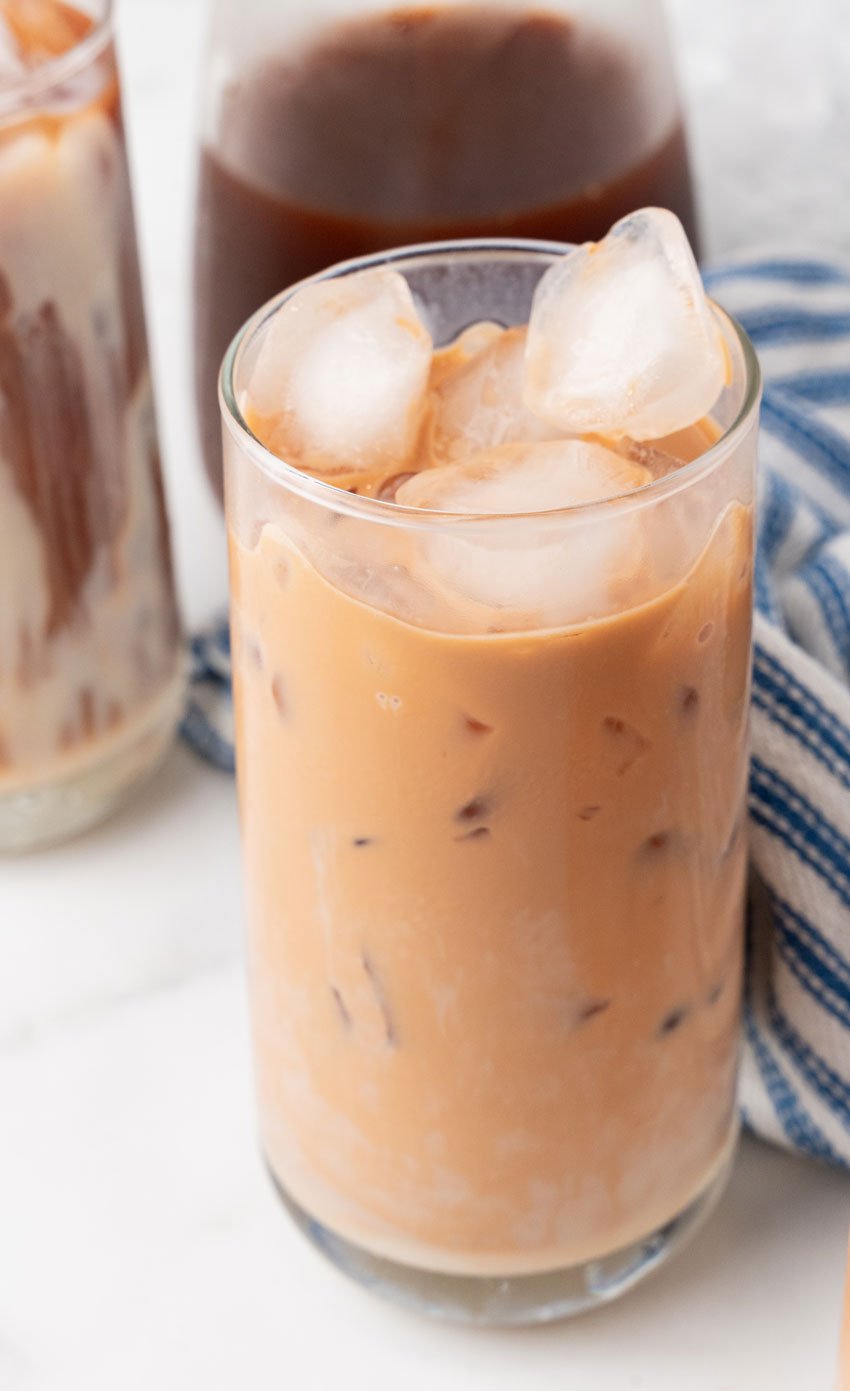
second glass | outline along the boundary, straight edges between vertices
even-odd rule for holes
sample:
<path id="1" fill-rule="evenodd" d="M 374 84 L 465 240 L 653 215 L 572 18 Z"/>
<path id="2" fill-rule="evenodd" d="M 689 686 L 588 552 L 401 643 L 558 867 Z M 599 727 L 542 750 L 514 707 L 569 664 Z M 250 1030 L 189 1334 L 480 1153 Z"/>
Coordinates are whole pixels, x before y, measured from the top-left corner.
<path id="1" fill-rule="evenodd" d="M 293 283 L 339 260 L 394 246 L 476 235 L 549 238 L 575 242 L 600 238 L 616 219 L 642 205 L 666 206 L 678 214 L 695 246 L 696 228 L 687 151 L 663 8 L 658 0 L 449 0 L 427 4 L 382 0 L 312 0 L 310 5 L 282 5 L 276 0 L 215 0 L 207 70 L 197 222 L 195 304 L 197 395 L 207 470 L 218 492 L 221 487 L 221 455 L 215 385 L 220 361 L 234 333 L 259 304 Z"/>
<path id="2" fill-rule="evenodd" d="M 75 833 L 99 820 L 154 769 L 170 743 L 183 705 L 184 669 L 152 392 L 110 0 L 81 0 L 72 7 L 57 0 L 0 0 L 0 266 L 0 850 L 28 848 Z"/>
<path id="3" fill-rule="evenodd" d="M 733 1152 L 742 955 L 753 497 L 759 371 L 745 337 L 721 315 L 732 377 L 712 416 L 717 442 L 691 463 L 624 498 L 545 514 L 492 517 L 433 514 L 351 494 L 300 473 L 266 451 L 246 426 L 239 403 L 280 300 L 255 316 L 224 363 L 223 387 L 239 781 L 249 913 L 249 972 L 263 1145 L 274 1176 L 300 1223 L 336 1262 L 368 1284 L 432 1312 L 495 1323 L 550 1318 L 619 1293 L 671 1251 L 703 1216 L 723 1184 Z M 441 344 L 477 320 L 526 323 L 533 291 L 556 249 L 530 244 L 465 243 L 391 254 Z M 528 577 L 542 563 L 551 582 L 544 613 L 528 612 Z M 468 577 L 499 576 L 500 602 L 471 598 Z M 611 556 L 591 590 L 580 557 Z M 336 268 L 344 276 L 381 258 Z"/>

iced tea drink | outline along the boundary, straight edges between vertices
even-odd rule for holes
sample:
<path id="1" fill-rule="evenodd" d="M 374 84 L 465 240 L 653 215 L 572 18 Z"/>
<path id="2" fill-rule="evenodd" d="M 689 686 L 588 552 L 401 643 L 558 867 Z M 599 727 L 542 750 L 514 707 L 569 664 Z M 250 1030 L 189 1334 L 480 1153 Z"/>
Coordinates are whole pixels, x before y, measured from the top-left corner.
<path id="1" fill-rule="evenodd" d="M 72 8 L 55 0 L 0 0 L 0 616 L 0 848 L 25 846 L 69 833 L 98 818 L 157 762 L 173 732 L 181 701 L 180 647 L 109 5 Z"/>
<path id="2" fill-rule="evenodd" d="M 659 361 L 653 341 L 618 404 L 614 375 L 605 384 L 608 434 L 577 368 L 569 401 L 558 397 L 567 337 L 550 331 L 567 301 L 583 360 L 610 339 L 611 320 L 561 276 L 566 260 L 545 244 L 451 244 L 346 266 L 288 293 L 253 319 L 225 363 L 223 386 L 239 780 L 249 918 L 249 973 L 262 1138 L 270 1169 L 299 1220 L 340 1264 L 363 1280 L 438 1312 L 493 1321 L 551 1317 L 618 1292 L 675 1246 L 722 1186 L 734 1145 L 741 969 L 757 366 L 740 330 L 708 304 L 699 331 L 675 340 L 686 372 L 651 401 L 640 397 Z M 662 301 L 670 287 L 653 264 L 642 289 Z M 694 358 L 713 333 L 709 373 Z M 642 276 L 640 237 L 629 286 Z"/>

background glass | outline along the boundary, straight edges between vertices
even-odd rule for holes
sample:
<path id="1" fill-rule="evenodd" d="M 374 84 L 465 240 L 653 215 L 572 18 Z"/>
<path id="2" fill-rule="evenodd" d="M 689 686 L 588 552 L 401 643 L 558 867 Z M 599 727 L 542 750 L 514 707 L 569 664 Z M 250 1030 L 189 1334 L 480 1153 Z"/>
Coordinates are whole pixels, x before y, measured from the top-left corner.
<path id="1" fill-rule="evenodd" d="M 72 46 L 28 71 L 4 74 L 0 87 L 0 615 L 0 848 L 19 848 L 64 836 L 98 819 L 155 765 L 173 734 L 182 699 L 182 663 L 135 241 L 110 3 L 55 5 L 11 8 L 35 27 L 35 38 Z"/>

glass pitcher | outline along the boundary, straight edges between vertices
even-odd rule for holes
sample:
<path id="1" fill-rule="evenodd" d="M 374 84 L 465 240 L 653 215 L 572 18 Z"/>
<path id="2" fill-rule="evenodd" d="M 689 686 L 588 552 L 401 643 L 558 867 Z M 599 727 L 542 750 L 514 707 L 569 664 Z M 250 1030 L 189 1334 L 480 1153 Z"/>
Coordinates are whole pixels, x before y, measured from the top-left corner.
<path id="1" fill-rule="evenodd" d="M 216 379 L 222 355 L 241 323 L 276 291 L 332 263 L 372 251 L 438 239 L 486 235 L 577 241 L 600 238 L 616 219 L 640 205 L 666 205 L 679 215 L 694 241 L 696 224 L 687 149 L 665 18 L 660 0 L 432 0 L 428 4 L 389 0 L 313 0 L 309 7 L 270 0 L 214 0 L 202 124 L 196 246 L 195 313 L 197 397 L 206 466 L 216 491 L 222 490 Z"/>

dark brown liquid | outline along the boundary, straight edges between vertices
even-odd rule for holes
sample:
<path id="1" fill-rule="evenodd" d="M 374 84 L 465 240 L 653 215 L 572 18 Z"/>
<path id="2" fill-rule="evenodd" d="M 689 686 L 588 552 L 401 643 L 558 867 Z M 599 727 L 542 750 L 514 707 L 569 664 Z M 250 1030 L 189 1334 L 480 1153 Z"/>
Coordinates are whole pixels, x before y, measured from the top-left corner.
<path id="1" fill-rule="evenodd" d="M 270 59 L 233 86 L 224 97 L 219 148 L 202 154 L 196 258 L 196 361 L 198 402 L 207 469 L 218 492 L 221 488 L 220 430 L 216 398 L 216 376 L 228 342 L 253 311 L 284 287 L 341 259 L 399 245 L 472 235 L 546 238 L 565 242 L 598 239 L 621 216 L 641 205 L 673 208 L 694 240 L 696 226 L 685 138 L 679 123 L 648 147 L 645 72 L 632 53 L 602 31 L 544 12 L 517 12 L 461 5 L 449 10 L 414 9 L 333 25 L 297 55 Z"/>

